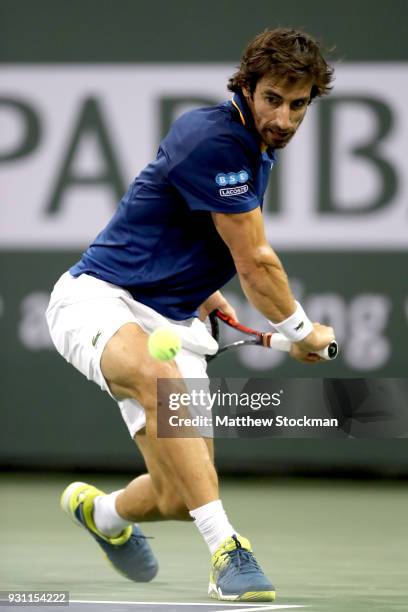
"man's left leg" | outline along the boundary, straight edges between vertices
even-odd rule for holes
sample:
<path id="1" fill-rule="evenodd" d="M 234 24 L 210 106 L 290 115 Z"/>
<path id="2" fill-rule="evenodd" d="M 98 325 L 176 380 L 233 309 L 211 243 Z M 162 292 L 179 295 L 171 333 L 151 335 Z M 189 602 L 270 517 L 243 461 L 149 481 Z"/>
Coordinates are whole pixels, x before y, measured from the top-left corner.
<path id="1" fill-rule="evenodd" d="M 133 523 L 169 520 L 191 521 L 192 517 L 184 503 L 176 493 L 173 488 L 168 486 L 168 480 L 165 474 L 158 474 L 155 479 L 160 481 L 160 491 L 157 490 L 149 473 L 145 473 L 132 480 L 125 489 L 111 493 L 112 501 L 107 500 L 108 496 L 96 498 L 94 502 L 94 520 L 98 529 L 107 535 L 114 536 L 120 533 L 128 522 Z M 135 441 L 144 456 L 148 453 L 144 433 L 140 432 L 135 435 Z M 205 439 L 210 459 L 214 461 L 213 439 Z M 151 457 L 149 463 L 154 462 Z"/>
<path id="2" fill-rule="evenodd" d="M 129 483 L 127 487 L 118 494 L 116 500 L 116 510 L 120 516 L 131 522 L 143 522 L 167 520 L 182 520 L 191 521 L 192 517 L 184 503 L 172 488 L 165 485 L 169 484 L 165 474 L 158 475 L 160 486 L 160 491 L 154 485 L 151 475 L 147 473 L 139 476 Z M 148 451 L 147 444 L 143 432 L 138 432 L 135 437 L 135 441 L 144 457 L 152 464 L 154 460 L 151 456 L 147 459 Z M 212 439 L 204 439 L 210 459 L 214 463 L 214 447 Z"/>

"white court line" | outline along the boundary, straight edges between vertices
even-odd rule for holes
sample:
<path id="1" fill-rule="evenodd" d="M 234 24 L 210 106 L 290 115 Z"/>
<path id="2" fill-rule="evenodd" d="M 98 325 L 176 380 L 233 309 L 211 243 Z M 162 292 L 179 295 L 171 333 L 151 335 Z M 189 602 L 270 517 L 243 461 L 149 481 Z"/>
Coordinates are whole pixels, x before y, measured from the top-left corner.
<path id="1" fill-rule="evenodd" d="M 210 602 L 206 603 L 200 602 L 171 602 L 131 601 L 89 600 L 72 600 L 71 598 L 70 603 L 98 604 L 121 605 L 158 605 L 164 606 L 168 605 L 179 606 L 213 606 L 218 607 L 221 605 L 230 606 L 230 612 L 234 612 L 234 608 L 240 612 L 250 612 L 255 609 L 272 610 L 303 608 L 306 606 L 300 605 L 291 605 L 269 604 L 256 603 L 252 604 L 250 608 L 247 607 L 248 603 L 230 602 L 232 603 L 225 602 L 225 605 L 221 602 L 216 603 Z M 214 610 L 214 612 L 225 612 L 225 609 L 221 610 Z M 238 608 L 235 606 L 241 606 Z"/>
<path id="2" fill-rule="evenodd" d="M 253 606 L 249 608 L 229 608 L 230 612 L 235 612 L 239 610 L 239 612 L 251 612 L 256 609 L 269 610 L 278 610 L 287 609 L 302 608 L 307 607 L 302 605 L 286 605 L 274 604 L 268 605 L 254 604 L 258 606 L 258 608 L 256 608 Z M 232 602 L 231 606 L 238 605 L 248 605 L 246 604 L 233 604 Z M 224 610 L 213 611 L 216 612 L 226 612 L 224 607 Z"/>

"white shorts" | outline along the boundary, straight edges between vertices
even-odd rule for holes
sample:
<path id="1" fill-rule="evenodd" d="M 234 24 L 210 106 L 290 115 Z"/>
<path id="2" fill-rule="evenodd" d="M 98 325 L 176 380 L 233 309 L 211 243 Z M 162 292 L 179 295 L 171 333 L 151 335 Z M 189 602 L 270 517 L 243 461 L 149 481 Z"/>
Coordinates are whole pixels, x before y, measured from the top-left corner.
<path id="1" fill-rule="evenodd" d="M 215 354 L 219 346 L 198 318 L 194 318 L 179 322 L 167 319 L 149 307 L 136 301 L 129 292 L 117 286 L 84 274 L 75 279 L 67 271 L 57 282 L 52 292 L 46 316 L 51 337 L 59 353 L 90 380 L 94 381 L 117 401 L 131 436 L 144 427 L 146 422 L 144 409 L 137 400 L 129 399 L 119 400 L 112 395 L 100 368 L 100 361 L 105 345 L 120 327 L 129 322 L 135 322 L 148 334 L 158 327 L 165 325 L 175 326 L 176 330 L 182 341 L 182 347 L 175 360 L 184 379 L 206 379 L 205 385 L 208 381 L 205 354 Z"/>

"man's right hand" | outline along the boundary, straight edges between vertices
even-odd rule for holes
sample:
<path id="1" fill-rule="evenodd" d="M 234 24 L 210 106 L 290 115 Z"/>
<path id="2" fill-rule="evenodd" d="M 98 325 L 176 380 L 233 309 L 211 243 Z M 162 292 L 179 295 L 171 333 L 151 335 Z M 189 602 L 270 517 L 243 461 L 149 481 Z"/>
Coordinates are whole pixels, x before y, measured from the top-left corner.
<path id="1" fill-rule="evenodd" d="M 290 352 L 291 357 L 303 363 L 315 363 L 325 361 L 315 353 L 317 351 L 323 349 L 329 345 L 335 338 L 333 327 L 326 326 L 319 323 L 313 323 L 314 330 L 301 341 L 296 343 L 293 343 Z"/>

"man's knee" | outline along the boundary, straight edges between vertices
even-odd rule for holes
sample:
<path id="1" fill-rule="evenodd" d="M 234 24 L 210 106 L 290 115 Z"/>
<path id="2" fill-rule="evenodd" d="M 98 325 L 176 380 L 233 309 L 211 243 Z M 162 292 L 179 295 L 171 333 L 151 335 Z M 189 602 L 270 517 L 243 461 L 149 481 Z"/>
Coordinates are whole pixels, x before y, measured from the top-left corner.
<path id="1" fill-rule="evenodd" d="M 175 362 L 159 363 L 154 369 L 144 373 L 142 380 L 142 384 L 136 384 L 137 399 L 145 409 L 147 420 L 148 422 L 151 416 L 155 418 L 156 412 L 163 413 L 169 404 L 171 394 L 176 394 L 180 395 L 187 392 L 185 383 Z"/>
<path id="2" fill-rule="evenodd" d="M 114 385 L 111 385 L 111 389 L 114 395 L 118 395 L 121 399 L 130 398 L 135 399 L 141 403 L 147 413 L 156 411 L 157 405 L 162 401 L 164 402 L 170 392 L 182 392 L 181 387 L 185 390 L 184 385 L 181 381 L 181 374 L 174 360 L 164 364 L 160 362 L 153 363 L 149 360 L 143 365 L 128 360 L 124 363 L 123 376 L 123 382 L 118 394 L 114 392 Z M 158 386 L 157 383 L 158 379 L 165 381 Z"/>
<path id="3" fill-rule="evenodd" d="M 134 367 L 130 366 L 128 372 L 128 383 L 136 393 L 141 394 L 152 389 L 154 392 L 154 396 L 156 393 L 156 383 L 158 379 L 167 379 L 171 380 L 180 378 L 181 376 L 180 372 L 174 360 L 167 362 L 163 362 L 148 360 L 144 364 Z"/>

